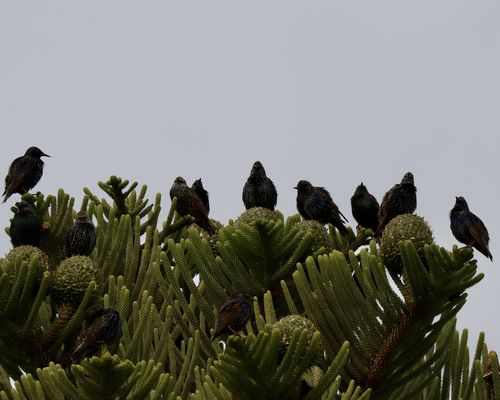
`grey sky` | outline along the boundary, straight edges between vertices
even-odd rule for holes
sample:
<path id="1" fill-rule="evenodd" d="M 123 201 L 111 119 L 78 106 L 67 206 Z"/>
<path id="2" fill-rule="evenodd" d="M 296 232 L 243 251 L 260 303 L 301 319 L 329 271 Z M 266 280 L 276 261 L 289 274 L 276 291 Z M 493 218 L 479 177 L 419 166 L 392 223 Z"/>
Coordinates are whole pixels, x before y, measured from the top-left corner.
<path id="1" fill-rule="evenodd" d="M 457 194 L 466 198 L 472 211 L 482 218 L 490 232 L 493 263 L 478 253 L 479 269 L 486 274 L 484 281 L 469 291 L 469 301 L 459 315 L 459 326 L 469 328 L 472 347 L 480 330 L 486 331 L 489 347 L 500 348 L 498 298 L 500 239 L 498 208 L 499 190 L 500 96 L 500 7 L 499 1 L 423 0 L 411 2 L 383 1 L 274 1 L 146 2 L 104 1 L 1 2 L 0 7 L 0 133 L 0 173 L 6 173 L 10 161 L 34 144 L 53 157 L 46 160 L 45 174 L 36 190 L 54 194 L 60 186 L 80 201 L 83 185 L 98 191 L 96 183 L 114 174 L 149 185 L 149 198 L 161 191 L 165 208 L 169 206 L 168 190 L 175 176 L 183 175 L 189 183 L 200 176 L 211 195 L 211 216 L 222 221 L 237 217 L 243 209 L 240 192 L 254 160 L 260 159 L 279 190 L 278 207 L 286 216 L 296 212 L 294 186 L 300 178 L 327 187 L 346 216 L 350 217 L 349 197 L 361 180 L 378 199 L 410 169 L 414 174 L 418 191 L 417 213 L 429 220 L 439 244 L 449 247 L 456 242 L 449 229 L 449 211 Z M 9 208 L 19 196 L 15 195 L 0 210 L 0 224 L 6 227 L 11 214 Z M 0 243 L 0 254 L 10 247 L 5 233 Z"/>

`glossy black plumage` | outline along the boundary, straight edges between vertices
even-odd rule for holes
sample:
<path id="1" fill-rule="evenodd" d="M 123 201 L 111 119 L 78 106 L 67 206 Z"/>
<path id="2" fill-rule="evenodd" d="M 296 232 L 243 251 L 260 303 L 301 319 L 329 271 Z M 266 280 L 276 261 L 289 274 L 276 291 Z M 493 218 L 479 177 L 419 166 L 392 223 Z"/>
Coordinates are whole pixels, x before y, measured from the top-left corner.
<path id="1" fill-rule="evenodd" d="M 237 292 L 230 296 L 230 297 L 226 303 L 222 306 L 216 319 L 215 324 L 214 331 L 210 340 L 210 342 L 222 334 L 229 334 L 227 335 L 235 334 L 243 328 L 249 320 L 251 312 L 251 304 L 250 299 L 244 292 Z"/>
<path id="2" fill-rule="evenodd" d="M 202 183 L 201 178 L 195 180 L 192 185 L 191 188 L 196 194 L 202 202 L 205 207 L 207 211 L 207 215 L 209 214 L 210 210 L 209 198 L 209 194 L 207 190 L 205 190 Z"/>
<path id="3" fill-rule="evenodd" d="M 190 215 L 194 218 L 196 224 L 211 234 L 215 233 L 214 227 L 213 229 L 208 218 L 208 212 L 203 203 L 193 189 L 192 189 L 186 185 L 186 181 L 181 177 L 177 177 L 174 182 L 170 190 L 170 199 L 177 198 L 177 203 L 176 210 L 181 216 Z"/>
<path id="4" fill-rule="evenodd" d="M 277 192 L 274 184 L 271 179 L 267 177 L 264 167 L 260 161 L 256 161 L 253 165 L 249 176 L 243 188 L 242 199 L 247 210 L 256 207 L 261 207 L 274 210 L 277 203 Z"/>
<path id="5" fill-rule="evenodd" d="M 79 211 L 76 216 L 74 225 L 68 229 L 65 235 L 65 241 L 64 248 L 66 257 L 77 255 L 87 256 L 91 254 L 96 244 L 96 233 L 94 225 L 92 223 L 91 219 L 85 211 Z"/>
<path id="6" fill-rule="evenodd" d="M 377 228 L 379 223 L 378 215 L 379 211 L 379 204 L 375 197 L 369 193 L 365 185 L 362 183 L 356 188 L 355 192 L 351 198 L 351 207 L 352 213 L 355 219 L 360 226 L 371 229 L 374 233 Z"/>
<path id="7" fill-rule="evenodd" d="M 401 182 L 395 185 L 387 192 L 385 194 L 379 209 L 379 225 L 375 233 L 375 237 L 380 237 L 385 226 L 394 218 L 399 215 L 410 213 L 414 212 L 417 206 L 416 189 L 414 182 L 414 178 L 412 172 L 407 172 L 402 179 Z"/>
<path id="8" fill-rule="evenodd" d="M 3 193 L 4 198 L 3 200 L 4 204 L 10 196 L 15 193 L 23 194 L 27 192 L 31 189 L 38 183 L 42 176 L 43 172 L 44 163 L 41 159 L 42 156 L 50 157 L 38 148 L 36 147 L 31 147 L 26 150 L 24 155 L 15 159 L 10 166 L 6 177 L 5 178 L 5 189 Z"/>
<path id="9" fill-rule="evenodd" d="M 119 338 L 121 330 L 120 317 L 119 313 L 115 310 L 111 308 L 104 308 L 98 305 L 94 305 L 85 312 L 85 318 L 77 338 L 75 347 L 71 352 L 71 358 L 84 355 L 89 357 L 96 352 L 101 345 L 106 344 L 110 344 Z"/>
<path id="10" fill-rule="evenodd" d="M 10 235 L 12 243 L 14 247 L 24 245 L 39 246 L 42 230 L 42 222 L 38 215 L 31 205 L 25 201 L 15 203 L 17 210 L 10 224 Z"/>
<path id="11" fill-rule="evenodd" d="M 450 213 L 450 227 L 453 234 L 457 240 L 466 245 L 474 248 L 493 261 L 493 257 L 489 249 L 489 234 L 484 224 L 481 219 L 471 212 L 466 201 L 463 197 L 456 197 L 456 202 Z"/>
<path id="12" fill-rule="evenodd" d="M 322 187 L 315 187 L 309 182 L 304 180 L 300 180 L 295 188 L 297 191 L 297 208 L 301 216 L 306 220 L 315 220 L 322 224 L 330 223 L 344 236 L 348 234 L 348 231 L 344 224 L 347 220 L 333 201 L 328 191 Z"/>

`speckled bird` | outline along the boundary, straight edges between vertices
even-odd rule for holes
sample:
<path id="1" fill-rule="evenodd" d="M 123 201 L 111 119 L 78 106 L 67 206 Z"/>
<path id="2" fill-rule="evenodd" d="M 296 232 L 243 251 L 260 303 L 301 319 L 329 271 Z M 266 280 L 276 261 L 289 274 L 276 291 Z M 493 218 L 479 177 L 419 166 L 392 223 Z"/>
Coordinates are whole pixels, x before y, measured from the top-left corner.
<path id="1" fill-rule="evenodd" d="M 256 207 L 261 207 L 274 210 L 277 203 L 277 192 L 274 184 L 271 179 L 267 177 L 264 167 L 260 161 L 256 161 L 253 165 L 249 176 L 243 188 L 242 195 L 242 199 L 247 210 Z"/>
<path id="2" fill-rule="evenodd" d="M 211 234 L 216 233 L 210 222 L 207 210 L 203 203 L 193 189 L 187 186 L 186 181 L 181 177 L 177 177 L 174 182 L 170 190 L 170 197 L 172 201 L 175 196 L 177 200 L 176 210 L 181 216 L 190 215 L 194 218 L 196 224 Z"/>
<path id="3" fill-rule="evenodd" d="M 375 197 L 369 193 L 365 185 L 362 182 L 356 189 L 351 199 L 351 206 L 352 214 L 359 225 L 365 228 L 370 228 L 374 233 L 377 228 L 379 223 L 378 215 L 379 211 L 379 204 Z"/>
<path id="4" fill-rule="evenodd" d="M 120 316 L 118 312 L 111 308 L 104 308 L 98 305 L 92 305 L 85 313 L 85 318 L 77 338 L 75 347 L 71 352 L 70 357 L 82 356 L 90 356 L 96 352 L 102 344 L 109 345 L 119 338 L 121 330 Z"/>
<path id="5" fill-rule="evenodd" d="M 205 207 L 207 211 L 207 215 L 209 214 L 210 210 L 209 198 L 209 194 L 207 190 L 206 191 L 203 185 L 200 177 L 199 179 L 195 180 L 192 185 L 191 188 L 196 194 L 202 202 Z"/>
<path id="6" fill-rule="evenodd" d="M 407 172 L 402 179 L 400 183 L 395 185 L 387 192 L 385 194 L 379 209 L 379 224 L 374 237 L 380 237 L 386 225 L 394 218 L 399 215 L 410 213 L 410 214 L 414 212 L 417 205 L 416 188 L 414 184 L 414 177 L 411 172 Z"/>
<path id="7" fill-rule="evenodd" d="M 20 201 L 15 204 L 17 210 L 11 221 L 10 228 L 10 233 L 11 241 L 14 247 L 24 245 L 39 246 L 42 230 L 42 221 L 31 205 L 25 201 Z"/>
<path id="8" fill-rule="evenodd" d="M 10 166 L 6 177 L 5 178 L 5 186 L 3 203 L 5 203 L 10 196 L 15 193 L 23 194 L 27 192 L 31 189 L 38 183 L 42 176 L 43 172 L 44 163 L 41 159 L 42 156 L 51 157 L 36 147 L 29 147 L 26 151 L 24 155 L 15 159 Z"/>
<path id="9" fill-rule="evenodd" d="M 297 191 L 297 197 L 296 202 L 299 213 L 304 220 L 315 220 L 322 224 L 330 223 L 344 236 L 348 234 L 348 231 L 344 224 L 348 220 L 340 211 L 338 207 L 333 201 L 328 191 L 323 187 L 315 187 L 309 182 L 305 180 L 300 180 L 295 188 Z"/>
<path id="10" fill-rule="evenodd" d="M 470 212 L 466 200 L 462 197 L 456 197 L 456 201 L 454 206 L 450 212 L 450 226 L 453 234 L 457 240 L 466 245 L 476 249 L 491 260 L 494 260 L 489 249 L 489 234 L 483 222 L 474 213 Z"/>
<path id="11" fill-rule="evenodd" d="M 96 231 L 91 219 L 85 211 L 81 211 L 76 214 L 75 223 L 68 230 L 65 235 L 65 239 L 64 248 L 66 257 L 77 255 L 87 256 L 91 254 L 96 244 Z"/>
<path id="12" fill-rule="evenodd" d="M 242 292 L 236 292 L 230 296 L 230 297 L 220 310 L 216 319 L 213 333 L 210 342 L 222 334 L 229 334 L 227 335 L 235 334 L 241 330 L 249 320 L 251 312 L 251 300 L 249 296 Z"/>

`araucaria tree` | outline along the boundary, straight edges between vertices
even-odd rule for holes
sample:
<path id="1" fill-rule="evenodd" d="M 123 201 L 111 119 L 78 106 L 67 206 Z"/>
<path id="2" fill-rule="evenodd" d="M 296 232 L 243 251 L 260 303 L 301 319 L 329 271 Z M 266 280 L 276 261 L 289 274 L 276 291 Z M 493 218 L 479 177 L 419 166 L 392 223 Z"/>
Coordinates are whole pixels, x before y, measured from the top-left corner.
<path id="1" fill-rule="evenodd" d="M 386 226 L 378 242 L 372 240 L 373 231 L 361 228 L 342 235 L 330 225 L 328 230 L 317 221 L 301 221 L 299 214 L 285 218 L 279 211 L 253 207 L 225 225 L 211 219 L 212 235 L 201 229 L 190 215 L 176 215 L 176 197 L 164 222 L 160 221 L 161 195 L 157 195 L 152 205 L 146 198 L 146 187 L 113 176 L 99 185 L 106 195 L 102 199 L 85 188 L 82 204 L 76 207 L 73 199 L 61 189 L 56 195 L 22 195 L 42 221 L 42 232 L 38 246 L 24 245 L 13 248 L 0 262 L 0 399 L 236 399 L 240 400 L 271 399 L 386 399 L 500 399 L 500 379 L 497 354 L 489 353 L 482 334 L 471 352 L 467 331 L 455 331 L 456 315 L 466 302 L 468 288 L 482 280 L 470 247 L 445 249 L 435 244 L 430 228 L 422 218 L 409 214 L 398 216 Z M 95 246 L 89 255 L 68 255 L 64 240 L 79 211 L 95 225 Z M 210 341 L 220 308 L 236 292 L 243 292 L 244 312 L 233 326 L 246 319 L 250 302 L 250 318 L 241 331 L 233 332 L 229 323 L 221 335 Z M 90 224 L 86 247 L 94 241 Z"/>

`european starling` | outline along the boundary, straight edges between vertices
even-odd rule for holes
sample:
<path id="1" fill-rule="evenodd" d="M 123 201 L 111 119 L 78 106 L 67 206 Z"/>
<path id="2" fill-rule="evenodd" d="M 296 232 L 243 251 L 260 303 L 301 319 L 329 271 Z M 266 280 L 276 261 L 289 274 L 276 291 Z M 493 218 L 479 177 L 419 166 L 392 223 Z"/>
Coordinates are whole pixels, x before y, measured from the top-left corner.
<path id="1" fill-rule="evenodd" d="M 468 246 L 476 248 L 480 252 L 491 260 L 494 260 L 489 249 L 489 234 L 484 224 L 481 219 L 471 212 L 466 201 L 463 197 L 456 197 L 456 202 L 450 213 L 450 224 L 451 230 L 456 239 Z"/>
<path id="2" fill-rule="evenodd" d="M 351 198 L 351 204 L 352 214 L 359 225 L 363 227 L 371 229 L 374 233 L 377 228 L 379 220 L 378 221 L 379 204 L 375 197 L 369 193 L 365 185 L 362 183 L 356 188 L 355 192 Z"/>
<path id="3" fill-rule="evenodd" d="M 348 234 L 348 231 L 344 224 L 347 220 L 333 201 L 328 191 L 322 187 L 315 187 L 309 182 L 304 180 L 300 180 L 295 188 L 297 191 L 297 208 L 301 216 L 306 220 L 315 220 L 322 224 L 330 223 L 344 236 Z"/>
<path id="4" fill-rule="evenodd" d="M 277 201 L 277 191 L 271 179 L 267 177 L 264 167 L 260 161 L 256 161 L 253 166 L 249 176 L 243 188 L 242 197 L 246 210 L 256 207 L 262 207 L 274 211 Z"/>
<path id="5" fill-rule="evenodd" d="M 207 211 L 207 215 L 208 215 L 210 210 L 209 199 L 209 195 L 208 191 L 204 189 L 201 179 L 200 177 L 199 179 L 195 180 L 192 185 L 191 188 L 197 195 L 202 202 L 205 207 Z"/>
<path id="6" fill-rule="evenodd" d="M 214 227 L 213 229 L 208 218 L 208 212 L 203 203 L 193 189 L 192 189 L 186 185 L 186 181 L 181 177 L 177 177 L 174 182 L 170 190 L 170 195 L 171 201 L 175 196 L 177 199 L 177 203 L 176 210 L 181 216 L 190 215 L 194 218 L 196 224 L 211 234 L 215 233 Z"/>
<path id="7" fill-rule="evenodd" d="M 215 322 L 215 327 L 210 342 L 222 334 L 235 334 L 242 329 L 250 318 L 251 310 L 251 305 L 249 296 L 242 292 L 236 292 L 230 296 L 230 297 L 220 310 Z"/>
<path id="8" fill-rule="evenodd" d="M 395 217 L 402 214 L 413 213 L 415 210 L 417 205 L 416 190 L 414 183 L 414 178 L 412 172 L 407 172 L 402 179 L 400 183 L 395 185 L 384 195 L 379 211 L 379 224 L 377 229 L 375 232 L 375 237 L 380 237 L 385 226 Z"/>
<path id="9" fill-rule="evenodd" d="M 80 355 L 90 356 L 96 352 L 101 345 L 105 344 L 109 345 L 120 336 L 120 315 L 116 310 L 109 308 L 103 308 L 98 305 L 92 305 L 85 313 L 85 319 L 82 325 L 76 341 L 76 347 L 71 352 L 70 358 Z"/>
<path id="10" fill-rule="evenodd" d="M 26 150 L 25 155 L 15 159 L 10 165 L 7 176 L 5 178 L 5 186 L 3 203 L 14 193 L 24 194 L 34 187 L 38 183 L 42 176 L 44 163 L 41 159 L 42 156 L 51 157 L 44 153 L 37 147 L 31 147 Z"/>
<path id="11" fill-rule="evenodd" d="M 42 231 L 42 221 L 30 204 L 25 201 L 15 203 L 17 210 L 11 222 L 10 227 L 10 234 L 12 243 L 14 247 L 25 245 L 31 245 L 35 247 L 39 245 Z"/>
<path id="12" fill-rule="evenodd" d="M 95 228 L 91 221 L 91 219 L 85 211 L 79 211 L 76 216 L 74 225 L 70 228 L 68 230 L 65 235 L 65 240 L 64 249 L 67 258 L 76 255 L 89 256 L 96 245 L 96 235 Z"/>

